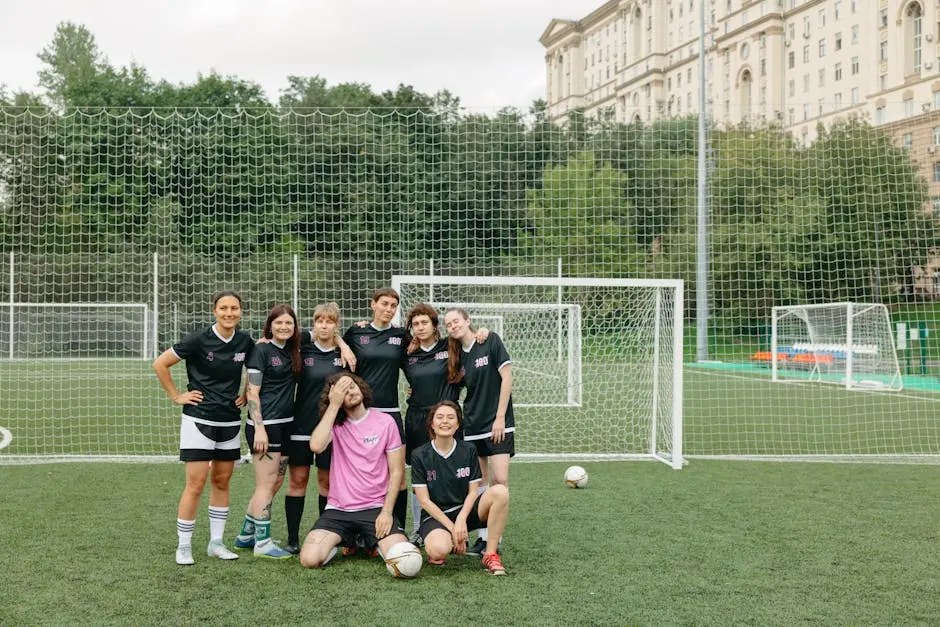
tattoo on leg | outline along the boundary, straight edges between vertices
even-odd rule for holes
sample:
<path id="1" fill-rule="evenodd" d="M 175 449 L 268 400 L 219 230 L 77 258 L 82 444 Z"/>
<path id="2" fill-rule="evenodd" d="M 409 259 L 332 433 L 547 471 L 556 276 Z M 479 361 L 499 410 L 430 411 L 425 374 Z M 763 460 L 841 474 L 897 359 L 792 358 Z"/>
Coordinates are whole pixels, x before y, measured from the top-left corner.
<path id="1" fill-rule="evenodd" d="M 289 461 L 287 457 L 281 456 L 278 472 L 279 477 L 284 477 L 286 473 Z"/>
<path id="2" fill-rule="evenodd" d="M 271 518 L 271 512 L 272 502 L 269 501 L 263 508 L 261 517 L 266 520 Z"/>

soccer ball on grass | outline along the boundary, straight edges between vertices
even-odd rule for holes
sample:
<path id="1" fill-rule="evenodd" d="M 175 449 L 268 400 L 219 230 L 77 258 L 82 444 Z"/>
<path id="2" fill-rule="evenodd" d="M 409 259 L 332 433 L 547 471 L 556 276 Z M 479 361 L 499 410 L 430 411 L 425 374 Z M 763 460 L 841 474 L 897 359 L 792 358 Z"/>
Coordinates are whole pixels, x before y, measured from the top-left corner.
<path id="1" fill-rule="evenodd" d="M 414 578 L 419 572 L 423 563 L 423 559 L 419 549 L 409 542 L 400 542 L 395 544 L 390 548 L 385 556 L 385 561 L 387 568 L 394 578 Z"/>
<path id="2" fill-rule="evenodd" d="M 571 466 L 565 470 L 565 483 L 570 488 L 585 488 L 588 483 L 588 473 L 583 467 L 577 466 Z"/>

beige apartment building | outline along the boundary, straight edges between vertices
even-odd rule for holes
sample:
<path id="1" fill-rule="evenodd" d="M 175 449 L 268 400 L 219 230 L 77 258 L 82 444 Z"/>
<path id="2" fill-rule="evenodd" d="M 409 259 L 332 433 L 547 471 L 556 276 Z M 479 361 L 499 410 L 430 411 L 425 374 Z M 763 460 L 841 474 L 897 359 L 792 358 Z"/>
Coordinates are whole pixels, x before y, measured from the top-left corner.
<path id="1" fill-rule="evenodd" d="M 539 39 L 545 48 L 547 100 L 551 117 L 562 122 L 570 111 L 581 108 L 587 115 L 623 121 L 647 121 L 699 112 L 699 64 L 700 2 L 706 2 L 706 92 L 709 115 L 718 121 L 777 120 L 799 136 L 812 137 L 815 126 L 850 113 L 863 114 L 878 126 L 940 108 L 940 67 L 938 63 L 940 27 L 937 0 L 610 0 L 580 20 L 553 19 Z"/>
<path id="2" fill-rule="evenodd" d="M 827 125 L 846 115 L 859 115 L 890 130 L 914 152 L 935 197 L 940 197 L 940 144 L 932 125 L 940 125 L 930 112 L 940 111 L 940 0 L 610 0 L 579 20 L 552 19 L 539 40 L 546 49 L 546 98 L 551 119 L 563 123 L 571 111 L 581 109 L 590 117 L 624 122 L 653 120 L 699 113 L 700 66 L 699 45 L 701 2 L 705 2 L 706 109 L 716 122 L 777 121 L 805 142 L 813 141 L 817 124 Z M 929 123 L 932 135 L 908 128 L 908 122 L 921 128 Z"/>

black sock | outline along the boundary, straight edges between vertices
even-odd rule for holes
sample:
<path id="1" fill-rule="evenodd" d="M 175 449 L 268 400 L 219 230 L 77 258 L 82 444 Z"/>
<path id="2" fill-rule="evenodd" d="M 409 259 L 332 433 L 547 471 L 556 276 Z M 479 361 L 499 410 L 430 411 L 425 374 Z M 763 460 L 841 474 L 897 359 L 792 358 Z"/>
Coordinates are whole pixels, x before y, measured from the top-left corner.
<path id="1" fill-rule="evenodd" d="M 299 541 L 299 529 L 305 505 L 305 496 L 288 496 L 285 497 L 285 504 L 286 520 L 288 532 L 288 544 L 298 545 Z"/>
<path id="2" fill-rule="evenodd" d="M 328 496 L 318 495 L 318 504 L 319 514 L 321 514 L 325 511 L 327 504 L 328 500 Z"/>
<path id="3" fill-rule="evenodd" d="M 401 490 L 396 499 L 393 511 L 394 516 L 400 525 L 404 528 L 405 524 L 407 510 L 408 492 L 407 490 Z"/>

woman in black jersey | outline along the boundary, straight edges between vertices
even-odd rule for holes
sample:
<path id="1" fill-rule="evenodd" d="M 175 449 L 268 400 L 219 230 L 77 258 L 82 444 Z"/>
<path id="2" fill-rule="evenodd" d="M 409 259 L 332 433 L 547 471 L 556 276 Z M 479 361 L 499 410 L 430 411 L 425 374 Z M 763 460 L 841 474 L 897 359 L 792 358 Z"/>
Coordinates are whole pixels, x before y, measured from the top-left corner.
<path id="1" fill-rule="evenodd" d="M 458 401 L 459 385 L 448 383 L 448 352 L 446 339 L 442 339 L 439 329 L 439 314 L 435 308 L 425 303 L 418 303 L 408 311 L 405 321 L 405 343 L 408 351 L 404 358 L 402 369 L 409 384 L 408 405 L 404 422 L 406 450 L 406 463 L 410 465 L 413 451 L 428 442 L 427 421 L 429 409 L 441 401 Z M 412 499 L 413 530 L 412 543 L 420 543 L 421 539 L 418 533 L 420 509 L 417 499 Z M 462 432 L 458 430 L 455 437 L 462 440 Z"/>
<path id="2" fill-rule="evenodd" d="M 431 408 L 426 419 L 426 430 L 430 441 L 414 450 L 412 461 L 412 484 L 422 508 L 420 534 L 424 541 L 429 563 L 442 566 L 448 553 L 463 554 L 467 551 L 468 532 L 474 529 L 487 529 L 493 532 L 493 539 L 488 540 L 482 554 L 483 567 L 492 575 L 502 575 L 506 573 L 497 550 L 498 540 L 506 525 L 509 507 L 509 491 L 505 485 L 495 485 L 481 494 L 477 491 L 483 479 L 476 447 L 470 443 L 456 440 L 455 435 L 460 430 L 462 417 L 460 407 L 452 401 L 442 401 Z"/>
<path id="3" fill-rule="evenodd" d="M 310 448 L 311 433 L 319 422 L 319 402 L 325 380 L 332 374 L 345 371 L 336 333 L 340 320 L 340 310 L 335 301 L 317 306 L 314 312 L 312 332 L 302 334 L 313 338 L 302 337 L 301 355 L 302 365 L 295 401 L 294 421 L 287 452 L 289 459 L 289 479 L 285 503 L 285 509 L 288 532 L 288 543 L 284 550 L 295 554 L 299 552 L 299 528 L 305 505 L 305 496 L 314 455 Z M 319 501 L 319 511 L 321 514 L 326 506 L 329 488 L 330 446 L 324 452 L 315 455 Z"/>
<path id="4" fill-rule="evenodd" d="M 513 378 L 511 360 L 498 334 L 492 333 L 482 343 L 473 335 L 469 313 L 459 307 L 447 310 L 444 320 L 448 333 L 448 381 L 453 384 L 462 383 L 465 387 L 463 431 L 465 440 L 476 446 L 483 475 L 483 486 L 508 485 L 510 458 L 515 454 L 514 441 L 515 424 L 511 394 Z M 481 554 L 487 539 L 486 530 L 481 530 L 479 539 L 468 552 Z"/>
<path id="5" fill-rule="evenodd" d="M 211 489 L 209 501 L 210 539 L 207 555 L 227 560 L 239 557 L 223 545 L 223 534 L 229 510 L 229 484 L 235 462 L 240 456 L 240 408 L 245 405 L 245 397 L 240 391 L 243 367 L 253 351 L 254 343 L 250 335 L 237 329 L 242 312 L 240 295 L 233 291 L 223 291 L 213 297 L 214 324 L 187 335 L 178 343 L 160 355 L 152 364 L 159 382 L 172 401 L 182 407 L 180 438 L 180 459 L 185 462 L 186 484 L 178 506 L 176 563 L 183 565 L 193 565 L 191 541 L 198 507 L 207 479 L 211 478 Z M 187 392 L 180 393 L 173 381 L 170 368 L 181 361 L 185 361 L 188 379 Z"/>
<path id="6" fill-rule="evenodd" d="M 272 308 L 265 322 L 263 334 L 269 341 L 256 346 L 248 365 L 248 397 L 249 422 L 246 428 L 247 440 L 253 455 L 253 466 L 255 474 L 255 489 L 250 501 L 241 533 L 236 538 L 235 547 L 241 549 L 253 548 L 254 556 L 276 559 L 290 558 L 291 554 L 275 544 L 270 534 L 272 500 L 283 482 L 288 458 L 284 454 L 293 423 L 296 383 L 301 371 L 300 332 L 295 313 L 290 305 L 280 304 Z"/>

